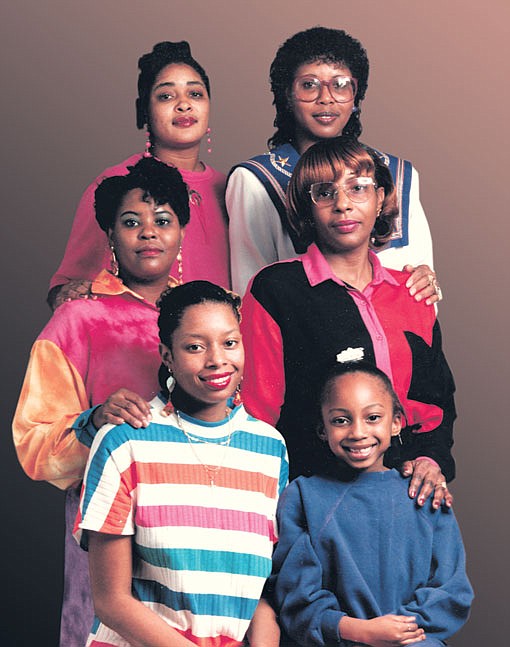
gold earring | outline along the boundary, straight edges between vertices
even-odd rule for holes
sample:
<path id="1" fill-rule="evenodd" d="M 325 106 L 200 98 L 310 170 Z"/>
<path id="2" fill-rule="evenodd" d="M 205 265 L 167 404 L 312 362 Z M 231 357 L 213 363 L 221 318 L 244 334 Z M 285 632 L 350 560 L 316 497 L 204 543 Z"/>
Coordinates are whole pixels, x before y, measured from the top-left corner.
<path id="1" fill-rule="evenodd" d="M 113 244 L 110 245 L 111 253 L 111 271 L 114 276 L 118 277 L 119 273 L 119 265 L 116 257 L 115 250 Z"/>
<path id="2" fill-rule="evenodd" d="M 182 244 L 181 246 L 180 244 L 178 253 L 176 257 L 177 262 L 178 266 L 178 284 L 182 286 L 183 280 L 183 273 L 182 252 Z"/>

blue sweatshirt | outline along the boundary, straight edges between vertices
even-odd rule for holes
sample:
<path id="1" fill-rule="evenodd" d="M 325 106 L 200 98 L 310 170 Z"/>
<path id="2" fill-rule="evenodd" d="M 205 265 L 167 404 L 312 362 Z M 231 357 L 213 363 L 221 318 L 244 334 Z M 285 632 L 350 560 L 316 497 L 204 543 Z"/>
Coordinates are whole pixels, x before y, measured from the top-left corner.
<path id="1" fill-rule="evenodd" d="M 274 567 L 269 586 L 272 591 L 282 627 L 292 639 L 303 645 L 326 645 L 340 642 L 339 621 L 345 615 L 363 620 L 389 614 L 416 616 L 416 623 L 432 638 L 443 640 L 453 635 L 467 620 L 473 592 L 465 571 L 465 553 L 458 525 L 451 509 L 434 510 L 429 502 L 421 509 L 407 496 L 408 481 L 394 470 L 362 474 L 347 482 L 320 476 L 300 477 L 293 481 L 283 493 L 278 508 L 279 541 L 273 559 Z"/>

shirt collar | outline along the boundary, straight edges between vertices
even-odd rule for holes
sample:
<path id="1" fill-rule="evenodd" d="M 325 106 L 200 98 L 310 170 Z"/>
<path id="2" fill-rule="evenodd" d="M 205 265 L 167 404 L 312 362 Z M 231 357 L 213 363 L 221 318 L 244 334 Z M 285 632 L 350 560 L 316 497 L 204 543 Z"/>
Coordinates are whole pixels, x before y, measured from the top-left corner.
<path id="1" fill-rule="evenodd" d="M 327 280 L 332 280 L 337 283 L 347 287 L 345 283 L 335 276 L 330 266 L 324 256 L 315 243 L 312 243 L 305 254 L 301 258 L 306 276 L 311 286 L 313 287 Z M 385 282 L 395 286 L 399 285 L 398 281 L 387 269 L 382 266 L 378 257 L 373 251 L 369 250 L 369 258 L 373 268 L 373 278 L 370 284 L 372 286 Z"/>
<path id="2" fill-rule="evenodd" d="M 100 295 L 106 295 L 110 296 L 114 295 L 129 294 L 140 300 L 144 300 L 144 298 L 126 286 L 121 279 L 113 275 L 109 270 L 103 269 L 95 278 L 92 284 L 91 292 Z M 168 287 L 174 287 L 178 285 L 178 281 L 172 277 L 169 276 Z"/>

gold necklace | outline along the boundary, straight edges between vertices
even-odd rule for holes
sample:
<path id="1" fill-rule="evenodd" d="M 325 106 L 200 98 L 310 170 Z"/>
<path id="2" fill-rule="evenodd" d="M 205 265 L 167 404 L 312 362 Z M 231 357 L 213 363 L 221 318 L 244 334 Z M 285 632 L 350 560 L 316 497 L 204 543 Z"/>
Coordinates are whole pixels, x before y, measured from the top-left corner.
<path id="1" fill-rule="evenodd" d="M 178 426 L 186 437 L 192 452 L 196 459 L 203 467 L 208 478 L 210 487 L 215 487 L 215 479 L 221 470 L 225 461 L 227 450 L 230 445 L 232 434 L 232 416 L 230 411 L 228 414 L 228 419 L 229 433 L 226 440 L 218 442 L 213 442 L 190 434 L 185 428 L 179 410 L 175 410 L 176 417 Z M 223 454 L 220 462 L 216 465 L 211 465 L 203 462 L 198 454 L 194 443 L 200 443 L 217 447 L 223 446 L 224 448 Z"/>

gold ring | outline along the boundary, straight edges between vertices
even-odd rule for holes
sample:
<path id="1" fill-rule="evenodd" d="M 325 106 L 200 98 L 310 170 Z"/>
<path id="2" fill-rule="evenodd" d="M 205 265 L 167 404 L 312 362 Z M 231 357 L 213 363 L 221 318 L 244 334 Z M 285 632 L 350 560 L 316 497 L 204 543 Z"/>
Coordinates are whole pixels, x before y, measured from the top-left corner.
<path id="1" fill-rule="evenodd" d="M 447 487 L 447 485 L 446 481 L 442 481 L 442 482 L 436 484 L 436 487 L 440 487 L 444 489 L 448 488 Z"/>

